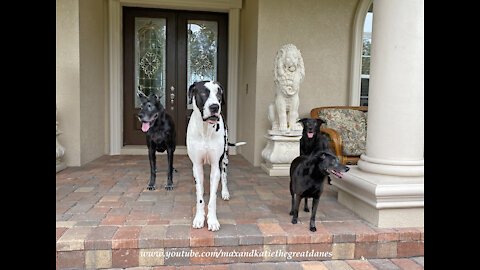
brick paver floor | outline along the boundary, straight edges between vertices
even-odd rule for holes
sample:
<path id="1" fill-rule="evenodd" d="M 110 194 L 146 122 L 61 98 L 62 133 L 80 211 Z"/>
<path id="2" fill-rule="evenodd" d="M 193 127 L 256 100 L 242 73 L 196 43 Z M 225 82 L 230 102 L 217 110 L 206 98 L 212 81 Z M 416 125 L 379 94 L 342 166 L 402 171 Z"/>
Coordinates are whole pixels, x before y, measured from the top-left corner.
<path id="1" fill-rule="evenodd" d="M 289 262 L 275 262 L 243 263 L 239 263 L 212 265 L 182 266 L 168 266 L 146 267 L 123 268 L 127 270 L 278 270 L 334 270 L 385 270 L 389 269 L 394 270 L 419 270 L 424 269 L 424 256 L 418 257 L 395 259 L 382 259 L 360 260 L 343 260 L 319 261 Z"/>
<path id="2" fill-rule="evenodd" d="M 259 168 L 252 166 L 240 155 L 230 157 L 228 184 L 231 196 L 229 201 L 223 201 L 219 194 L 217 198 L 217 216 L 222 228 L 216 232 L 208 231 L 206 227 L 194 230 L 191 225 L 195 211 L 195 188 L 190 159 L 186 156 L 177 155 L 173 161 L 178 173 L 174 173 L 174 191 L 166 191 L 163 187 L 166 182 L 166 156 L 157 156 L 157 190 L 149 191 L 145 189 L 149 179 L 149 164 L 147 156 L 105 156 L 79 168 L 69 168 L 56 174 L 56 252 L 57 268 L 118 268 L 145 266 L 171 266 L 221 264 L 230 264 L 228 269 L 247 267 L 239 263 L 295 261 L 305 269 L 309 267 L 305 261 L 321 261 L 329 270 L 335 264 L 343 265 L 341 269 L 382 269 L 384 264 L 386 269 L 402 269 L 423 264 L 424 228 L 383 229 L 370 225 L 336 201 L 337 194 L 331 186 L 327 186 L 318 208 L 315 234 L 308 230 L 310 213 L 300 212 L 298 225 L 291 225 L 289 183 L 289 177 L 270 177 Z M 205 166 L 205 200 L 209 195 L 209 166 Z M 201 254 L 210 255 L 221 251 L 225 256 L 197 256 Z M 166 255 L 184 251 L 188 256 Z M 418 257 L 422 259 L 403 259 L 407 257 Z M 368 264 L 360 258 L 368 258 Z M 238 256 L 249 253 L 253 256 Z M 267 270 L 270 264 L 264 264 Z"/>

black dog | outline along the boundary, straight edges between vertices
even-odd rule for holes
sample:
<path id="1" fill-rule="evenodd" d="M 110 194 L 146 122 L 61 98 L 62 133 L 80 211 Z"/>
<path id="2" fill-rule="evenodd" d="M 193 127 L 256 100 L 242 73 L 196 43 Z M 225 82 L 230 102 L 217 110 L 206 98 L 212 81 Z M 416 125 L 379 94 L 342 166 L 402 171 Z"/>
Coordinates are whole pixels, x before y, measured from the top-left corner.
<path id="1" fill-rule="evenodd" d="M 168 158 L 168 177 L 165 189 L 172 190 L 173 186 L 172 174 L 173 170 L 173 158 L 176 145 L 176 134 L 174 122 L 171 116 L 166 113 L 165 110 L 156 95 L 151 94 L 147 97 L 139 89 L 138 94 L 142 104 L 141 109 L 138 115 L 138 119 L 142 122 L 142 131 L 146 133 L 146 139 L 150 163 L 151 175 L 150 181 L 147 187 L 148 190 L 155 190 L 156 170 L 156 151 L 161 152 L 167 150 Z"/>
<path id="2" fill-rule="evenodd" d="M 329 147 L 327 139 L 320 132 L 320 127 L 325 121 L 321 119 L 314 119 L 304 118 L 299 120 L 303 126 L 303 130 L 302 137 L 300 141 L 300 155 L 309 155 L 313 153 L 324 151 L 330 151 L 330 147 Z"/>
<path id="3" fill-rule="evenodd" d="M 350 168 L 340 163 L 339 158 L 327 151 L 322 152 L 318 152 L 311 155 L 303 155 L 296 158 L 292 161 L 290 171 L 290 191 L 292 198 L 292 206 L 290 215 L 293 215 L 292 223 L 296 225 L 298 218 L 298 211 L 301 199 L 304 198 L 313 198 L 311 218 L 310 221 L 310 229 L 312 232 L 316 232 L 315 221 L 315 217 L 320 197 L 323 191 L 324 181 L 327 176 L 332 173 L 338 177 L 343 178 L 342 172 L 347 172 Z"/>
<path id="4" fill-rule="evenodd" d="M 297 122 L 301 122 L 303 126 L 303 130 L 302 137 L 300 141 L 300 155 L 309 155 L 323 151 L 331 151 L 326 138 L 320 132 L 320 128 L 323 123 L 327 123 L 322 119 L 318 119 L 302 118 Z M 308 204 L 308 198 L 305 198 L 304 211 L 309 213 Z M 328 175 L 328 184 L 331 185 L 331 180 Z"/>

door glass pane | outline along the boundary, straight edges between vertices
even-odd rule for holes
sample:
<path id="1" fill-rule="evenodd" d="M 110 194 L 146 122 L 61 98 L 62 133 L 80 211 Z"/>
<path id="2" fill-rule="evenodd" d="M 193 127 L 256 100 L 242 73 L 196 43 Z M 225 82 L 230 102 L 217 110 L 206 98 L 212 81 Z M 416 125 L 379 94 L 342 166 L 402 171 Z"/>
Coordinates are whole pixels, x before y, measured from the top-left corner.
<path id="1" fill-rule="evenodd" d="M 196 81 L 207 80 L 217 81 L 217 58 L 218 36 L 218 25 L 216 21 L 187 20 L 187 24 L 187 88 L 187 108 L 192 109 L 193 105 L 189 104 L 188 91 L 188 87 Z"/>
<path id="2" fill-rule="evenodd" d="M 161 100 L 162 105 L 165 106 L 166 64 L 166 19 L 162 18 L 141 18 L 137 17 L 135 20 L 135 89 L 134 93 L 135 99 L 135 107 L 139 108 L 141 103 L 136 93 L 139 85 L 140 85 L 142 90 L 147 96 L 152 93 L 156 94 Z"/>

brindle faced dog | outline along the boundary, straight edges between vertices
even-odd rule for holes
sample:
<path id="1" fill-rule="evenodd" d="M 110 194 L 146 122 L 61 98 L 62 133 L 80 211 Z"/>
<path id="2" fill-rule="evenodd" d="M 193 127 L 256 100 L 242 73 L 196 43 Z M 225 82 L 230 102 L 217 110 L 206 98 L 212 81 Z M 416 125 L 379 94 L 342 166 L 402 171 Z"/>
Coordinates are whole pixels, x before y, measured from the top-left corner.
<path id="1" fill-rule="evenodd" d="M 149 157 L 151 174 L 150 181 L 147 187 L 148 190 L 155 190 L 156 170 L 156 151 L 161 152 L 167 150 L 168 160 L 168 177 L 165 189 L 172 190 L 173 186 L 172 174 L 173 170 L 173 158 L 176 145 L 176 134 L 174 122 L 171 116 L 166 113 L 157 95 L 151 94 L 147 97 L 139 89 L 137 93 L 142 103 L 138 118 L 142 123 L 142 131 L 146 133 L 146 139 Z"/>
<path id="2" fill-rule="evenodd" d="M 315 221 L 315 217 L 320 197 L 323 191 L 325 178 L 331 173 L 340 178 L 343 178 L 342 172 L 347 172 L 350 168 L 340 163 L 338 157 L 328 152 L 319 152 L 308 156 L 304 155 L 297 157 L 292 161 L 290 171 L 290 191 L 292 198 L 292 206 L 290 215 L 293 215 L 292 223 L 296 225 L 298 218 L 298 211 L 301 199 L 304 198 L 313 198 L 311 218 L 310 221 L 310 229 L 312 232 L 316 232 Z"/>

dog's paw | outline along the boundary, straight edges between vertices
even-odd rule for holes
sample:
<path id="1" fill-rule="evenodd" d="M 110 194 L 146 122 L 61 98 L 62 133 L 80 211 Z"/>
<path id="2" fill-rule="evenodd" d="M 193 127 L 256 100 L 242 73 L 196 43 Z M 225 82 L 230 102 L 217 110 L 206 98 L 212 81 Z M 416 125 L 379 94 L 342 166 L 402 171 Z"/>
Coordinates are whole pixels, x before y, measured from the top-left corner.
<path id="1" fill-rule="evenodd" d="M 165 187 L 166 190 L 173 190 L 174 189 L 173 184 L 166 184 Z"/>
<path id="2" fill-rule="evenodd" d="M 311 211 L 307 208 L 304 208 L 304 212 L 309 212 Z"/>
<path id="3" fill-rule="evenodd" d="M 298 220 L 297 218 L 292 218 L 292 224 L 297 224 Z"/>
<path id="4" fill-rule="evenodd" d="M 196 215 L 194 220 L 193 221 L 193 228 L 197 228 L 196 229 L 204 227 L 204 221 L 205 219 L 203 215 Z"/>
<path id="5" fill-rule="evenodd" d="M 225 190 L 222 190 L 222 199 L 224 200 L 228 200 L 230 199 L 230 195 L 228 191 L 227 190 L 223 191 Z"/>
<path id="6" fill-rule="evenodd" d="M 147 190 L 155 190 L 156 188 L 156 186 L 154 185 L 148 185 L 147 188 Z"/>
<path id="7" fill-rule="evenodd" d="M 208 230 L 213 231 L 218 231 L 220 229 L 220 225 L 217 219 L 218 218 L 208 218 L 207 222 L 208 226 Z"/>
<path id="8" fill-rule="evenodd" d="M 316 230 L 316 227 L 310 227 L 310 231 L 315 232 L 316 232 L 317 228 Z"/>

